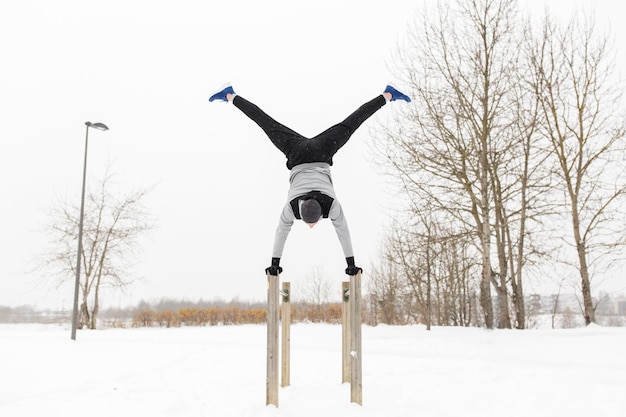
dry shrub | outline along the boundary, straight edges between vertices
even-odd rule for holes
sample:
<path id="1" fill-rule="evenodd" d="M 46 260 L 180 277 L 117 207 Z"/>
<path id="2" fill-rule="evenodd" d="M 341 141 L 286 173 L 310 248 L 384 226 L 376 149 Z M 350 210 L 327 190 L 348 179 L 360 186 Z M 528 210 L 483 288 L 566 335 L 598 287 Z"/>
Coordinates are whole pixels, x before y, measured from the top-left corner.
<path id="1" fill-rule="evenodd" d="M 156 317 L 156 313 L 151 310 L 142 310 L 134 315 L 132 322 L 132 327 L 152 327 L 154 323 Z"/>
<path id="2" fill-rule="evenodd" d="M 152 327 L 156 325 L 160 327 L 171 327 L 190 326 L 254 324 L 260 324 L 266 321 L 267 313 L 265 309 L 253 308 L 245 308 L 230 306 L 224 307 L 213 307 L 204 309 L 198 308 L 185 308 L 174 311 L 169 310 L 157 312 L 145 309 L 141 310 L 134 315 L 132 322 L 132 327 Z"/>

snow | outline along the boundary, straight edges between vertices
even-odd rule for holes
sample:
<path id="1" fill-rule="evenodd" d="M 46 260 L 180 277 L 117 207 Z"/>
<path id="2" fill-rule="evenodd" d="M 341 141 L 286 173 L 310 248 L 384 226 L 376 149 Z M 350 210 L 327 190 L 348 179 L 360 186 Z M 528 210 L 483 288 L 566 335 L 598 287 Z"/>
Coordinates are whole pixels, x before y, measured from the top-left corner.
<path id="1" fill-rule="evenodd" d="M 0 416 L 170 416 L 282 416 L 314 417 L 323 416 L 438 416 L 578 416 L 583 415 L 626 416 L 626 329 L 592 326 L 577 329 L 499 330 L 437 327 L 428 332 L 423 326 L 363 326 L 363 406 L 350 403 L 350 385 L 341 383 L 341 327 L 337 325 L 297 324 L 291 328 L 291 386 L 279 389 L 279 407 L 265 406 L 265 368 L 266 326 L 256 325 L 174 328 L 111 329 L 79 332 L 76 341 L 71 341 L 69 327 L 56 325 L 0 325 Z"/>

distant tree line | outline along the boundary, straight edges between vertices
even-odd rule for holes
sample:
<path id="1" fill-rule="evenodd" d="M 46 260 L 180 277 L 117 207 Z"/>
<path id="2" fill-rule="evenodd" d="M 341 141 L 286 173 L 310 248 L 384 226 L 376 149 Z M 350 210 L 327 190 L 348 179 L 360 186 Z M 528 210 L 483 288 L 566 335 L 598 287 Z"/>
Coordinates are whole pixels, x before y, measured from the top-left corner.
<path id="1" fill-rule="evenodd" d="M 158 327 L 162 328 L 252 324 L 265 324 L 267 304 L 258 302 L 244 302 L 237 300 L 226 302 L 221 300 L 192 302 L 185 300 L 164 299 L 153 303 L 143 301 L 132 307 L 103 309 L 100 315 L 100 328 L 125 328 Z M 365 324 L 375 326 L 380 324 L 397 325 L 425 324 L 424 316 L 426 312 L 416 308 L 410 301 L 410 297 L 396 297 L 389 293 L 383 297 L 387 302 L 381 303 L 380 293 L 366 293 L 363 297 L 362 319 Z M 578 301 L 574 294 L 546 296 L 532 295 L 527 301 L 529 327 L 572 328 L 584 324 L 575 313 L 578 308 Z M 291 323 L 316 323 L 341 324 L 343 303 L 325 301 L 318 302 L 299 300 L 291 303 Z M 72 311 L 62 310 L 39 310 L 31 306 L 0 306 L 0 323 L 70 324 Z M 617 327 L 626 325 L 626 296 L 611 298 L 605 293 L 597 310 L 597 320 L 600 325 Z M 478 326 L 476 314 L 455 314 L 448 311 L 454 303 L 441 306 L 434 303 L 432 325 L 447 325 Z M 315 277 L 312 281 L 325 286 L 327 281 Z M 478 299 L 471 304 L 477 309 Z M 463 316 L 464 322 L 454 321 Z"/>

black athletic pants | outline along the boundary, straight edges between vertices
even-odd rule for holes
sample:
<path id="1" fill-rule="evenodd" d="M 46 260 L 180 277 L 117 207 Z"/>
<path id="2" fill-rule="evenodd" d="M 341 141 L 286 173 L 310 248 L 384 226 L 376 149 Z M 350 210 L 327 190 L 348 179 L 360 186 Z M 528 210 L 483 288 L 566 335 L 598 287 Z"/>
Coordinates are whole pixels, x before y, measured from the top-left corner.
<path id="1" fill-rule="evenodd" d="M 325 162 L 332 165 L 332 157 L 342 147 L 361 124 L 370 117 L 387 102 L 382 94 L 361 106 L 344 120 L 312 138 L 307 138 L 273 119 L 265 113 L 259 107 L 238 95 L 234 99 L 232 103 L 257 124 L 261 127 L 277 148 L 283 152 L 287 158 L 287 164 L 288 170 L 301 163 L 320 162 Z"/>

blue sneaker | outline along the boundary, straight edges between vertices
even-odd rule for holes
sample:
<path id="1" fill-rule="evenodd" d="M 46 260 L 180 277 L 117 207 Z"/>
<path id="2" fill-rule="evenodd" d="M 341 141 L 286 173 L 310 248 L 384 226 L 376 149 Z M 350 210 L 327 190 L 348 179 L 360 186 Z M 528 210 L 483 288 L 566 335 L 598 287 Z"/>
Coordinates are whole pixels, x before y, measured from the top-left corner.
<path id="1" fill-rule="evenodd" d="M 212 95 L 209 99 L 210 102 L 217 100 L 227 102 L 227 97 L 226 99 L 227 94 L 236 94 L 230 84 L 227 84 L 221 87 L 222 89 L 216 93 Z"/>
<path id="2" fill-rule="evenodd" d="M 390 93 L 392 96 L 390 101 L 401 100 L 403 100 L 407 102 L 411 102 L 411 98 L 396 89 L 392 86 L 388 84 L 383 92 Z"/>

